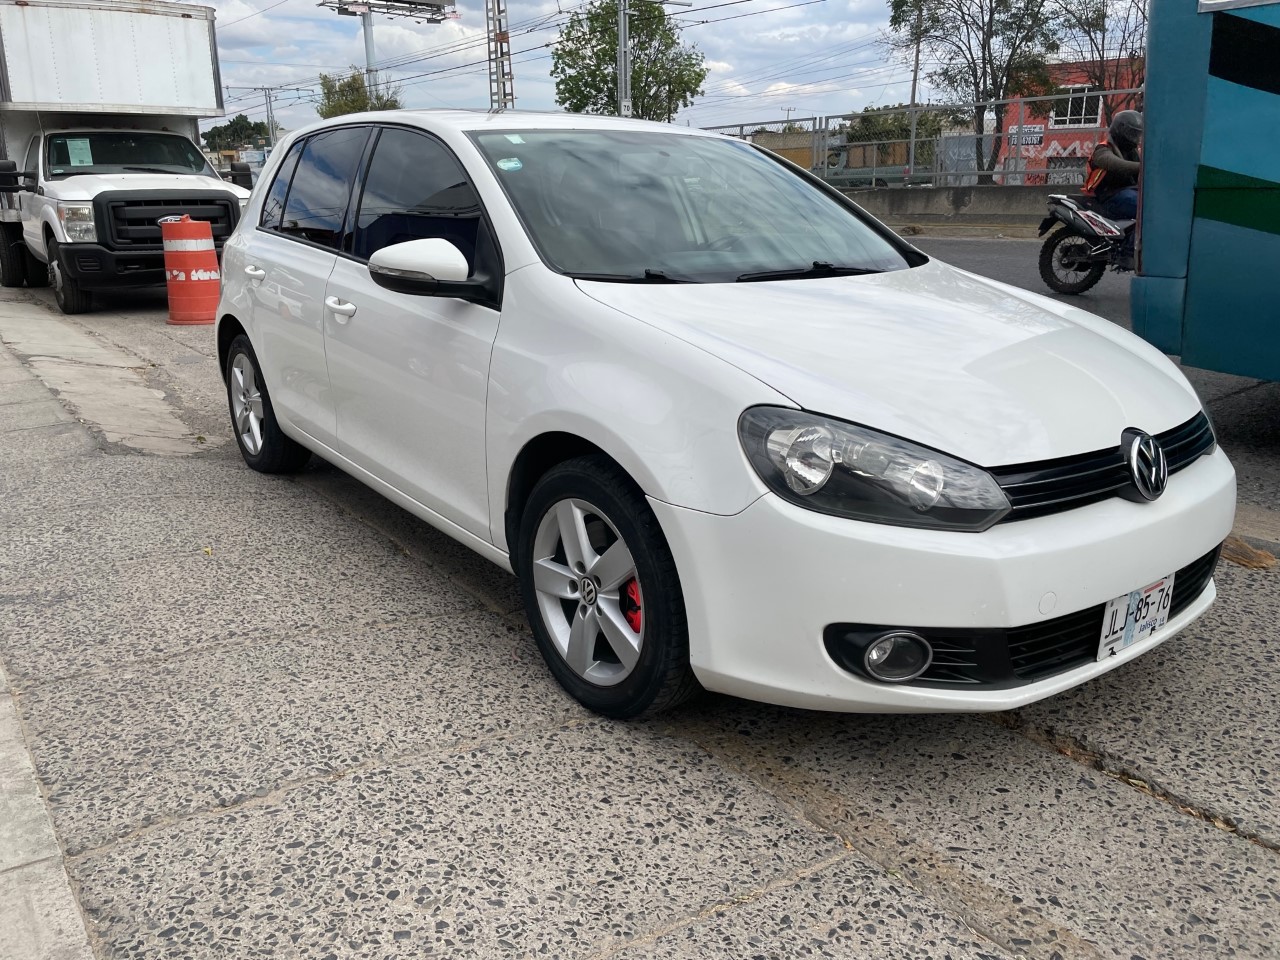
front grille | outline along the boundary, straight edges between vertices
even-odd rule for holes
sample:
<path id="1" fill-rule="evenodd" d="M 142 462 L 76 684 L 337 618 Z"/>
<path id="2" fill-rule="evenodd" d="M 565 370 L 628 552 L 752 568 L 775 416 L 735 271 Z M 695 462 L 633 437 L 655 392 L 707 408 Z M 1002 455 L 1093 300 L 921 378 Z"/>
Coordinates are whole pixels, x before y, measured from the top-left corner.
<path id="1" fill-rule="evenodd" d="M 123 251 L 148 248 L 158 250 L 162 247 L 161 229 L 158 221 L 163 217 L 188 215 L 194 220 L 207 221 L 210 225 L 215 244 L 219 249 L 235 228 L 239 213 L 238 201 L 214 190 L 204 194 L 169 191 L 151 191 L 134 193 L 118 192 L 101 194 L 95 203 L 99 225 L 105 225 L 106 246 Z"/>
<path id="2" fill-rule="evenodd" d="M 933 662 L 921 677 L 907 685 L 996 689 L 1014 687 L 1041 680 L 1091 662 L 1096 658 L 1106 604 L 1100 604 L 1081 611 L 1023 627 L 983 629 L 906 628 L 926 638 L 934 648 Z M 833 624 L 824 631 L 824 642 L 834 661 L 848 671 L 862 675 L 861 652 L 872 639 L 896 627 L 849 624 Z M 1218 547 L 1177 571 L 1169 618 L 1177 617 L 1204 592 L 1212 576 L 1222 548 Z"/>
<path id="3" fill-rule="evenodd" d="M 1113 449 L 1033 463 L 994 468 L 990 472 L 1009 499 L 1013 509 L 1001 521 L 1007 522 L 1058 513 L 1111 498 L 1132 484 L 1122 449 L 1118 446 Z M 1186 422 L 1155 436 L 1165 452 L 1170 475 L 1186 467 L 1213 448 L 1215 442 L 1212 427 L 1202 411 Z"/>

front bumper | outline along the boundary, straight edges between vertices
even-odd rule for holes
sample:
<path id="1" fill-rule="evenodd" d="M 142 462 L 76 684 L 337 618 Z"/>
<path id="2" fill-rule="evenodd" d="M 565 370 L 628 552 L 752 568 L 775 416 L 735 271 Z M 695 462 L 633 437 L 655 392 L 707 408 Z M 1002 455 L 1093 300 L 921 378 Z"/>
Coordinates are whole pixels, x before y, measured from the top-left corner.
<path id="1" fill-rule="evenodd" d="M 100 244 L 80 243 L 67 243 L 56 246 L 63 273 L 88 290 L 164 285 L 166 281 L 163 250 L 158 248 L 123 251 L 112 250 Z M 220 260 L 221 254 L 221 243 L 215 243 L 215 249 Z"/>
<path id="2" fill-rule="evenodd" d="M 58 244 L 57 251 L 63 273 L 85 289 L 97 289 L 159 285 L 166 283 L 163 249 L 118 252 L 99 244 L 81 243 Z"/>
<path id="3" fill-rule="evenodd" d="M 788 706 L 856 712 L 992 711 L 1019 707 L 1070 688 L 1121 665 L 1175 635 L 1209 607 L 1216 595 L 1212 582 L 1155 636 L 1102 663 L 1090 662 L 1040 680 L 1001 689 L 960 689 L 876 683 L 840 668 L 828 654 L 822 637 L 829 624 L 856 623 L 948 628 L 1009 628 L 1038 623 L 1091 608 L 1187 565 L 1209 553 L 1228 536 L 1234 519 L 1235 475 L 1226 455 L 1218 449 L 1172 477 L 1161 500 L 1140 504 L 1116 498 L 1055 515 L 1002 524 L 980 534 L 915 530 L 839 519 L 814 513 L 767 494 L 736 516 L 717 516 L 651 500 L 679 568 L 689 623 L 691 664 L 701 683 L 710 690 Z"/>

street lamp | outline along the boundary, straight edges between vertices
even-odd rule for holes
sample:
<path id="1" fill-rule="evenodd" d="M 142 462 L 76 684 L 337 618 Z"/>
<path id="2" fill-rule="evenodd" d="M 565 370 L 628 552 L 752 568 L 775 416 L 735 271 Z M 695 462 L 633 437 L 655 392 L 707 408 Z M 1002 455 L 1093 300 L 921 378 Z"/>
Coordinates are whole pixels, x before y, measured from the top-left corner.
<path id="1" fill-rule="evenodd" d="M 618 15 L 617 94 L 618 116 L 631 118 L 632 112 L 631 83 L 631 60 L 629 44 L 629 26 L 630 0 L 617 0 Z M 687 8 L 692 6 L 691 0 L 635 0 L 642 2 L 683 7 Z"/>

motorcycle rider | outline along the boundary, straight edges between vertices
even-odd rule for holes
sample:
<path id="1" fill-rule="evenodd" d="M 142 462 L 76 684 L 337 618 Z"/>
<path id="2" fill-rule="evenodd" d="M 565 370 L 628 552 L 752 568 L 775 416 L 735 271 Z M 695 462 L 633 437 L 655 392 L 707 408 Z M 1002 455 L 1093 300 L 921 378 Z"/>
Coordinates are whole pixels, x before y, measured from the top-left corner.
<path id="1" fill-rule="evenodd" d="M 1097 211 L 1112 220 L 1135 220 L 1137 216 L 1138 196 L 1138 181 L 1141 164 L 1140 148 L 1143 132 L 1143 115 L 1136 110 L 1120 110 L 1112 118 L 1107 134 L 1095 147 L 1087 162 L 1085 181 L 1082 192 L 1099 200 Z M 1130 228 L 1123 243 L 1119 266 L 1123 269 L 1133 269 L 1134 231 Z"/>

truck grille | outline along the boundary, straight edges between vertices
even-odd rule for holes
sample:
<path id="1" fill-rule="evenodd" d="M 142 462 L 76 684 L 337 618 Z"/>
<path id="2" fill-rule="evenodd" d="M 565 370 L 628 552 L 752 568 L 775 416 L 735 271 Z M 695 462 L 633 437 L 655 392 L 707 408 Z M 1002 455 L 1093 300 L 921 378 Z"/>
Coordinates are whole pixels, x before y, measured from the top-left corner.
<path id="1" fill-rule="evenodd" d="M 1122 450 L 1118 447 L 1071 457 L 1020 465 L 994 468 L 990 472 L 1009 498 L 1012 509 L 1002 522 L 1014 521 L 1061 512 L 1110 498 L 1132 483 Z M 1201 456 L 1213 449 L 1215 441 L 1210 423 L 1203 412 L 1178 426 L 1155 436 L 1165 451 L 1170 475 L 1190 465 Z"/>
<path id="2" fill-rule="evenodd" d="M 158 192 L 135 194 L 102 194 L 96 201 L 99 225 L 105 225 L 105 240 L 108 247 L 119 250 L 147 248 L 161 250 L 161 229 L 157 221 L 163 217 L 188 215 L 194 220 L 210 222 L 214 243 L 219 249 L 237 225 L 239 209 L 238 202 L 225 194 L 213 192 L 206 194 Z"/>

